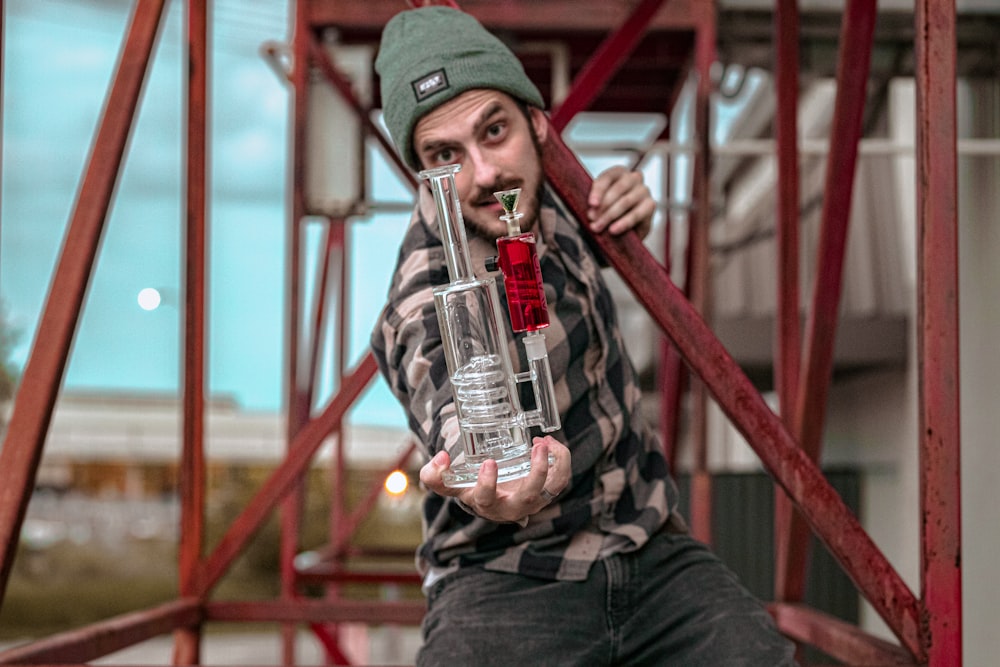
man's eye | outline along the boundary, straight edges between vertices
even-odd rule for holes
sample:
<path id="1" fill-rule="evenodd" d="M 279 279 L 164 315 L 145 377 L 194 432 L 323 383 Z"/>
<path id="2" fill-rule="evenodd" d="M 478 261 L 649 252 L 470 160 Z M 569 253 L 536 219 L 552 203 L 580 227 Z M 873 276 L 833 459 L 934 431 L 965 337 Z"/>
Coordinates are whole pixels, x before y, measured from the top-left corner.
<path id="1" fill-rule="evenodd" d="M 450 149 L 442 149 L 436 153 L 434 157 L 437 163 L 442 164 L 446 164 L 451 162 L 454 158 L 454 152 Z"/>
<path id="2" fill-rule="evenodd" d="M 495 123 L 487 127 L 487 135 L 492 138 L 496 138 L 502 135 L 504 131 L 504 125 L 501 123 Z"/>

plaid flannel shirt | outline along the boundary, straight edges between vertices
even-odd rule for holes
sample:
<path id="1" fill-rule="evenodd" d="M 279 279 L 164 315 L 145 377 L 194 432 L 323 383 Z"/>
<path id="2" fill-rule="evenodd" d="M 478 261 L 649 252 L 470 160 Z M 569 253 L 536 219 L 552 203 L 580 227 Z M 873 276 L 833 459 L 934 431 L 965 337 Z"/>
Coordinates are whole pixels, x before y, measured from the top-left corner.
<path id="1" fill-rule="evenodd" d="M 572 475 L 569 487 L 550 505 L 528 519 L 525 524 L 492 522 L 475 516 L 454 499 L 428 493 L 423 510 L 425 540 L 417 552 L 417 565 L 428 583 L 461 566 L 478 563 L 491 570 L 511 572 L 548 579 L 582 580 L 596 560 L 611 554 L 639 549 L 676 511 L 678 495 L 658 439 L 640 414 L 640 394 L 636 374 L 623 346 L 613 299 L 602 277 L 599 262 L 586 243 L 578 224 L 547 187 L 542 198 L 536 237 L 551 325 L 544 330 L 563 428 L 551 434 L 572 451 Z M 447 447 L 454 461 L 462 448 L 432 291 L 449 280 L 433 198 L 426 187 L 420 187 L 420 198 L 402 244 L 387 302 L 370 340 L 380 369 L 408 415 L 409 425 L 428 456 Z M 496 254 L 495 244 L 470 235 L 468 247 L 479 278 L 485 275 L 484 258 Z M 525 369 L 524 348 L 512 338 L 509 346 L 516 373 Z M 505 303 L 502 280 L 497 280 L 501 296 Z"/>

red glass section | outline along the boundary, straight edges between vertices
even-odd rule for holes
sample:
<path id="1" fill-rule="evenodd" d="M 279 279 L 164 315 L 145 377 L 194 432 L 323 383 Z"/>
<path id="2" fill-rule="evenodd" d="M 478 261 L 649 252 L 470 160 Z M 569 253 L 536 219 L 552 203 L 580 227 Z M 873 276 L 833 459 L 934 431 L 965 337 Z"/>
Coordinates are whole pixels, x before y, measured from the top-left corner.
<path id="1" fill-rule="evenodd" d="M 513 332 L 535 331 L 547 327 L 549 323 L 546 301 L 534 235 L 530 233 L 524 233 L 517 236 L 500 238 L 497 242 L 500 268 L 504 277 L 504 283 L 511 320 Z"/>

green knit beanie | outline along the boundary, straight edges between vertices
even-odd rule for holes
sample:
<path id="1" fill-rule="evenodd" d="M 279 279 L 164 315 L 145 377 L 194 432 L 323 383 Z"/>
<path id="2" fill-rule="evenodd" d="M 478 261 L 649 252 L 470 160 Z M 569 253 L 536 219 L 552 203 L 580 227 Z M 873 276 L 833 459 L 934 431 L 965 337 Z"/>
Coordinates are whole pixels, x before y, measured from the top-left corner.
<path id="1" fill-rule="evenodd" d="M 544 103 L 538 90 L 528 78 L 518 58 L 500 40 L 490 33 L 473 17 L 459 10 L 443 6 L 428 6 L 398 13 L 385 25 L 375 66 L 380 77 L 382 108 L 385 122 L 403 160 L 415 170 L 420 168 L 412 143 L 412 134 L 417 121 L 427 113 L 464 92 L 473 89 L 495 89 L 542 109 Z"/>

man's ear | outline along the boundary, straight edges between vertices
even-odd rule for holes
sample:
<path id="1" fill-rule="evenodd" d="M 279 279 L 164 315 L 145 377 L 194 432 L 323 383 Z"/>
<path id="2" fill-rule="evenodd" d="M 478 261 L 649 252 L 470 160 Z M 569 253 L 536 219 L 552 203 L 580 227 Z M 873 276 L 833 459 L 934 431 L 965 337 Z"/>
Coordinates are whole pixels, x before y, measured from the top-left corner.
<path id="1" fill-rule="evenodd" d="M 530 106 L 529 111 L 532 124 L 539 142 L 543 144 L 546 139 L 547 133 L 549 126 L 549 121 L 544 111 L 536 107 Z"/>

